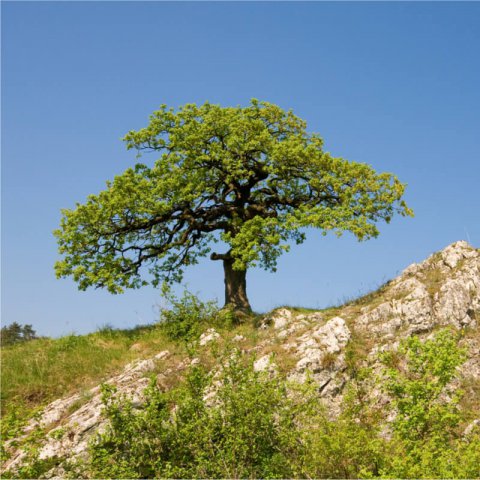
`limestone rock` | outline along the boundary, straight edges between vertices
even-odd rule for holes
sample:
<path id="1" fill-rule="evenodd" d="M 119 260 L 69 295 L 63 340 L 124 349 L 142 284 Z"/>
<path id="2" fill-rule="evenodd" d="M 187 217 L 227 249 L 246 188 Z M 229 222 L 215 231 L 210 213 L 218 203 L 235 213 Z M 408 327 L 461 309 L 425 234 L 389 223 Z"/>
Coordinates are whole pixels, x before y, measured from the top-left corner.
<path id="1" fill-rule="evenodd" d="M 335 317 L 318 328 L 299 337 L 297 351 L 301 357 L 296 366 L 297 372 L 303 372 L 308 369 L 314 372 L 318 372 L 324 368 L 324 361 L 328 354 L 334 354 L 340 352 L 346 346 L 351 334 L 343 318 Z"/>
<path id="2" fill-rule="evenodd" d="M 464 435 L 469 435 L 475 430 L 479 430 L 480 428 L 480 419 L 476 419 L 470 423 L 465 429 L 464 431 Z"/>
<path id="3" fill-rule="evenodd" d="M 420 264 L 411 265 L 403 271 L 402 275 L 390 283 L 383 294 L 384 302 L 372 308 L 368 306 L 359 318 L 355 322 L 380 337 L 391 335 L 403 330 L 406 335 L 430 331 L 435 327 L 441 325 L 451 325 L 458 328 L 476 324 L 475 314 L 480 308 L 480 253 L 463 241 L 454 243 L 441 252 L 434 254 Z"/>
<path id="4" fill-rule="evenodd" d="M 238 334 L 236 335 L 231 339 L 235 342 L 242 342 L 246 340 L 246 337 L 242 335 Z"/>
<path id="5" fill-rule="evenodd" d="M 459 241 L 445 248 L 441 253 L 441 257 L 445 265 L 452 269 L 458 266 L 459 261 L 472 255 L 472 250 L 468 243 L 464 241 Z"/>
<path id="6" fill-rule="evenodd" d="M 265 329 L 272 325 L 275 330 L 280 330 L 284 328 L 291 322 L 294 317 L 294 315 L 291 311 L 286 308 L 279 308 L 264 317 L 261 322 L 260 327 L 261 329 Z"/>
<path id="7" fill-rule="evenodd" d="M 210 328 L 200 336 L 199 343 L 200 346 L 204 346 L 220 337 L 218 333 L 214 328 Z"/>
<path id="8" fill-rule="evenodd" d="M 258 372 L 263 371 L 267 371 L 271 373 L 273 373 L 277 370 L 277 366 L 276 365 L 273 361 L 272 356 L 269 354 L 263 356 L 254 362 L 254 370 Z"/>

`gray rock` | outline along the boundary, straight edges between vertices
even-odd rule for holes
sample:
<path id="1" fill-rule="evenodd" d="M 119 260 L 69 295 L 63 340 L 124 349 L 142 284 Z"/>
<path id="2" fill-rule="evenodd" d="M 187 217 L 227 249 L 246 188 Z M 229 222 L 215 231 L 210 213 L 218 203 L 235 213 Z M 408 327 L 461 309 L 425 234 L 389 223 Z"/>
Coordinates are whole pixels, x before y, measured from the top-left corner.
<path id="1" fill-rule="evenodd" d="M 296 365 L 296 370 L 301 373 L 307 370 L 314 372 L 318 372 L 324 368 L 323 364 L 327 354 L 334 354 L 340 352 L 346 345 L 350 338 L 351 334 L 344 320 L 339 317 L 335 317 L 320 327 L 299 337 L 297 341 L 298 343 L 297 351 L 301 358 Z"/>

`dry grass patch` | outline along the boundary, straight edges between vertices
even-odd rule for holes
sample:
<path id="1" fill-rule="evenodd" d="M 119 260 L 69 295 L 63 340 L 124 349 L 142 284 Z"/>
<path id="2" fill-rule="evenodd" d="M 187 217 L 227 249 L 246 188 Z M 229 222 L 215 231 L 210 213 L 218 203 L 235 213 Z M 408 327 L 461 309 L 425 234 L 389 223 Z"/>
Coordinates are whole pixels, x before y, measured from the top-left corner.
<path id="1" fill-rule="evenodd" d="M 261 356 L 266 355 L 272 355 L 272 360 L 278 367 L 279 372 L 285 375 L 291 372 L 294 368 L 298 362 L 298 358 L 289 350 L 285 349 L 283 345 L 280 343 L 275 342 L 275 343 L 267 345 L 261 352 Z"/>
<path id="2" fill-rule="evenodd" d="M 350 373 L 354 376 L 361 368 L 365 367 L 369 355 L 376 343 L 374 338 L 370 335 L 368 331 L 364 329 L 356 328 L 350 326 L 351 333 L 351 337 L 345 348 L 345 362 Z"/>
<path id="3" fill-rule="evenodd" d="M 443 272 L 437 268 L 433 268 L 435 269 L 430 269 L 423 272 L 421 278 L 426 287 L 427 291 L 432 299 L 440 289 L 445 280 L 445 276 Z"/>
<path id="4" fill-rule="evenodd" d="M 321 364 L 322 368 L 327 369 L 327 370 L 332 368 L 335 364 L 338 357 L 335 353 L 330 352 L 326 351 L 323 356 L 322 359 Z"/>

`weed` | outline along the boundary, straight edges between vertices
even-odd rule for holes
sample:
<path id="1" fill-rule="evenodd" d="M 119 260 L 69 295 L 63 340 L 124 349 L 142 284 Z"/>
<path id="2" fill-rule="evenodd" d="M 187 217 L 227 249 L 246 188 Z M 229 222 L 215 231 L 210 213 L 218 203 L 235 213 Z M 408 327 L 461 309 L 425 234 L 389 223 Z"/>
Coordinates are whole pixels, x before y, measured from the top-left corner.
<path id="1" fill-rule="evenodd" d="M 323 353 L 321 364 L 322 368 L 326 369 L 330 369 L 334 366 L 337 359 L 337 355 L 334 353 L 327 351 Z"/>
<path id="2" fill-rule="evenodd" d="M 345 348 L 345 360 L 349 374 L 355 379 L 357 375 L 365 365 L 369 354 L 374 345 L 374 341 L 371 335 L 366 330 L 362 330 L 358 328 L 351 328 L 351 337 Z"/>
<path id="3" fill-rule="evenodd" d="M 433 299 L 435 295 L 440 289 L 445 279 L 445 276 L 440 269 L 436 268 L 431 268 L 433 269 L 428 269 L 422 272 L 422 279 L 431 298 Z"/>

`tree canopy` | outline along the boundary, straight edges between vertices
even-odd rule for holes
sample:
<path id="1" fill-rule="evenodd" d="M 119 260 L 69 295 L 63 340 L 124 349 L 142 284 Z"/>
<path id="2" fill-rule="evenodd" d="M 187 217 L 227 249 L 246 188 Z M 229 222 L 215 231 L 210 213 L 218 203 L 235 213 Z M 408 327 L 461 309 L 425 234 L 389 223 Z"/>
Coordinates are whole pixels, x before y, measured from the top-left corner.
<path id="1" fill-rule="evenodd" d="M 63 211 L 60 229 L 55 232 L 63 259 L 55 264 L 57 277 L 72 276 L 82 290 L 91 286 L 104 288 L 113 293 L 120 293 L 126 288 L 137 288 L 150 283 L 157 285 L 163 281 L 181 281 L 184 267 L 194 264 L 210 253 L 213 260 L 223 260 L 226 278 L 226 302 L 249 307 L 245 291 L 245 271 L 256 265 L 274 271 L 278 257 L 289 248 L 289 242 L 303 243 L 308 226 L 319 230 L 324 234 L 331 231 L 339 235 L 347 230 L 362 240 L 378 236 L 377 221 L 389 222 L 394 214 L 413 215 L 402 198 L 406 186 L 391 173 L 376 173 L 372 166 L 335 157 L 324 151 L 322 138 L 317 133 L 308 133 L 305 121 L 275 105 L 253 99 L 247 107 L 224 107 L 207 103 L 203 105 L 188 104 L 176 110 L 163 105 L 151 115 L 148 126 L 137 131 L 130 131 L 124 138 L 128 149 L 136 149 L 146 163 L 138 163 L 107 183 L 105 190 L 96 195 L 90 195 L 85 203 Z M 211 252 L 215 242 L 227 244 L 226 253 Z M 147 165 L 147 152 L 155 155 L 153 161 Z"/>

